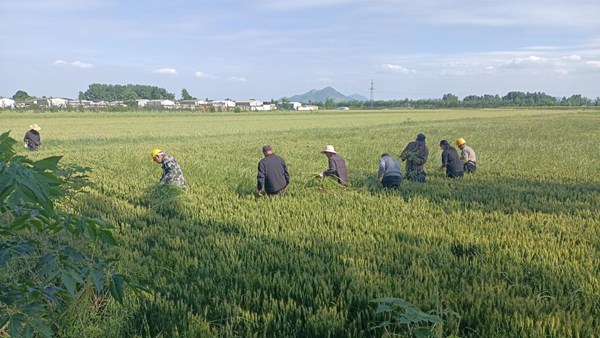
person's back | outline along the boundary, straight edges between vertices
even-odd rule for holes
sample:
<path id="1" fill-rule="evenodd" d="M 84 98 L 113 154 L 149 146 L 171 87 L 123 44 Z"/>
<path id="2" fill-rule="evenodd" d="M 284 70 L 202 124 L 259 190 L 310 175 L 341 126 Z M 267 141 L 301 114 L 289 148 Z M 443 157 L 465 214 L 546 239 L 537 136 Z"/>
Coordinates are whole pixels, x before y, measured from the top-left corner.
<path id="1" fill-rule="evenodd" d="M 341 185 L 347 186 L 349 181 L 348 180 L 348 173 L 346 165 L 344 159 L 336 154 L 333 154 L 329 159 L 329 170 L 326 171 L 326 176 L 332 175 L 338 177 L 338 183 L 343 184 Z"/>
<path id="2" fill-rule="evenodd" d="M 174 157 L 170 155 L 165 154 L 162 160 L 163 175 L 160 182 L 164 183 L 171 184 L 178 186 L 183 189 L 185 189 L 186 185 L 184 177 L 181 169 L 178 163 Z"/>
<path id="3" fill-rule="evenodd" d="M 393 157 L 386 153 L 381 156 L 379 163 L 379 169 L 377 179 L 378 182 L 381 179 L 382 186 L 386 188 L 391 188 L 398 187 L 400 183 L 402 178 L 401 171 L 401 167 L 398 161 Z"/>
<path id="4" fill-rule="evenodd" d="M 260 161 L 258 166 L 257 187 L 260 192 L 263 188 L 270 196 L 278 193 L 285 189 L 289 184 L 289 174 L 285 160 L 281 157 L 273 153 L 264 155 L 266 156 Z"/>
<path id="5" fill-rule="evenodd" d="M 33 129 L 31 129 L 26 133 L 24 138 L 24 142 L 26 146 L 29 150 L 33 151 L 37 150 L 37 148 L 41 146 L 41 137 L 38 131 Z"/>
<path id="6" fill-rule="evenodd" d="M 445 149 L 442 154 L 442 162 L 446 167 L 447 177 L 461 177 L 464 171 L 463 166 L 456 149 L 452 147 L 448 144 L 446 144 Z"/>

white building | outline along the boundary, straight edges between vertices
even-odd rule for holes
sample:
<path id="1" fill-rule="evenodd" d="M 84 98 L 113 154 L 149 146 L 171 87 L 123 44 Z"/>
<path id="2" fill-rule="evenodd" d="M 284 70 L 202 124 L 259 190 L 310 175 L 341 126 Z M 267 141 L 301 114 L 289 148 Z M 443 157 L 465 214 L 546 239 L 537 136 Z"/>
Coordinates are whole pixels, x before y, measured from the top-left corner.
<path id="1" fill-rule="evenodd" d="M 264 110 L 264 105 L 262 101 L 251 99 L 252 100 L 237 101 L 235 102 L 235 106 L 240 109 L 246 111 L 260 111 Z"/>
<path id="2" fill-rule="evenodd" d="M 136 100 L 138 107 L 145 107 L 147 104 L 149 100 L 147 99 L 138 99 Z"/>
<path id="3" fill-rule="evenodd" d="M 70 99 L 69 104 L 71 107 L 91 107 L 93 103 L 93 101 L 87 100 L 71 100 Z"/>
<path id="4" fill-rule="evenodd" d="M 237 103 L 233 101 L 228 100 L 224 100 L 218 101 L 211 101 L 210 104 L 214 107 L 218 109 L 225 110 L 227 110 L 235 108 L 237 105 Z"/>
<path id="5" fill-rule="evenodd" d="M 62 98 L 54 98 L 50 97 L 52 98 L 47 98 L 37 99 L 36 102 L 38 105 L 45 106 L 54 106 L 63 108 L 68 106 L 70 100 Z"/>
<path id="6" fill-rule="evenodd" d="M 164 99 L 161 99 L 157 100 L 149 100 L 146 105 L 146 106 L 151 107 L 173 108 L 175 107 L 175 102 L 171 100 Z"/>
<path id="7" fill-rule="evenodd" d="M 304 105 L 306 106 L 301 106 L 296 109 L 296 110 L 301 111 L 316 111 L 320 108 L 318 106 L 310 105 Z"/>
<path id="8" fill-rule="evenodd" d="M 0 108 L 11 108 L 11 109 L 15 107 L 15 101 L 9 98 L 0 98 Z"/>

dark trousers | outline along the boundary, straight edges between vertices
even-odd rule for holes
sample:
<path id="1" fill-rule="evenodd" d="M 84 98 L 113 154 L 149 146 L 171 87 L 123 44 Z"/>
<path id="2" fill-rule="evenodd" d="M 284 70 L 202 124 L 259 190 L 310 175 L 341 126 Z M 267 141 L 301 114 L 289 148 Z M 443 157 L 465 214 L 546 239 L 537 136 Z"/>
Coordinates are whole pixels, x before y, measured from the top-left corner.
<path id="1" fill-rule="evenodd" d="M 31 151 L 36 151 L 38 148 L 38 146 L 34 143 L 30 141 L 27 141 L 27 148 Z"/>
<path id="2" fill-rule="evenodd" d="M 468 174 L 471 173 L 475 173 L 476 171 L 476 164 L 471 162 L 467 162 L 469 163 L 464 164 L 463 169 L 464 167 L 464 171 Z"/>
<path id="3" fill-rule="evenodd" d="M 459 172 L 455 172 L 447 171 L 446 174 L 448 178 L 462 178 L 464 176 L 464 172 L 463 171 Z"/>
<path id="4" fill-rule="evenodd" d="M 268 193 L 269 197 L 284 197 L 285 193 L 286 190 L 284 189 L 285 190 L 281 190 L 278 192 L 272 193 Z"/>
<path id="5" fill-rule="evenodd" d="M 425 171 L 420 172 L 414 171 L 407 175 L 409 180 L 420 183 L 425 183 L 427 174 L 426 173 Z"/>
<path id="6" fill-rule="evenodd" d="M 383 187 L 386 188 L 392 189 L 394 188 L 398 188 L 402 180 L 401 176 L 393 176 L 389 177 L 384 177 L 381 182 Z"/>

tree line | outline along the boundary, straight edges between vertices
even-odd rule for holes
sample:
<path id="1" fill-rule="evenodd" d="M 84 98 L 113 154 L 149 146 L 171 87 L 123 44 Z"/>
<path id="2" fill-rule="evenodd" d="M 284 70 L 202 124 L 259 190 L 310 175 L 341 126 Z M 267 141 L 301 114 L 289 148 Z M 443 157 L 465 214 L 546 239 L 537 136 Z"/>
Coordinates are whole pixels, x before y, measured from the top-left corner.
<path id="1" fill-rule="evenodd" d="M 372 102 L 372 106 L 374 109 L 391 108 L 490 108 L 513 107 L 569 107 L 592 106 L 600 106 L 600 96 L 594 100 L 578 94 L 573 95 L 569 97 L 557 98 L 546 94 L 542 92 L 525 93 L 523 92 L 513 91 L 502 97 L 498 95 L 491 95 L 487 94 L 482 96 L 472 95 L 467 96 L 461 100 L 457 96 L 450 93 L 446 94 L 440 99 L 425 99 L 413 100 L 407 98 L 403 100 L 377 100 Z M 348 107 L 354 109 L 369 109 L 371 105 L 371 101 L 352 101 L 335 103 L 331 98 L 324 102 L 319 102 L 311 103 L 325 109 L 334 109 L 338 107 Z"/>

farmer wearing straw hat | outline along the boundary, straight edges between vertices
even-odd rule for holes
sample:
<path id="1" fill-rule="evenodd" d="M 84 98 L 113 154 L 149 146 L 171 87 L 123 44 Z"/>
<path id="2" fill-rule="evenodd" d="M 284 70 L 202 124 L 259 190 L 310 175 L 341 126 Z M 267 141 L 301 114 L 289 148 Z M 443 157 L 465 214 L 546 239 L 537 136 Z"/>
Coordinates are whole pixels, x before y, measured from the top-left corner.
<path id="1" fill-rule="evenodd" d="M 459 138 L 456 143 L 461 150 L 461 154 L 460 159 L 463 165 L 464 171 L 467 173 L 476 173 L 476 156 L 474 150 L 470 147 L 466 145 L 466 140 L 463 138 Z"/>
<path id="2" fill-rule="evenodd" d="M 186 185 L 184 177 L 181 169 L 178 163 L 174 157 L 166 154 L 159 149 L 154 149 L 152 152 L 153 161 L 162 165 L 163 173 L 160 183 L 171 184 L 179 187 L 186 190 Z"/>
<path id="3" fill-rule="evenodd" d="M 262 149 L 264 157 L 258 164 L 257 186 L 258 194 L 259 196 L 263 196 L 263 189 L 270 197 L 279 196 L 283 197 L 284 194 L 287 189 L 290 182 L 290 177 L 287 166 L 283 158 L 275 154 L 274 153 L 270 145 L 265 145 Z"/>
<path id="4" fill-rule="evenodd" d="M 31 151 L 36 151 L 37 149 L 42 147 L 41 138 L 39 132 L 41 129 L 38 124 L 32 124 L 34 125 L 30 125 L 31 130 L 30 130 L 25 134 L 24 141 L 24 146 L 30 150 Z"/>
<path id="5" fill-rule="evenodd" d="M 348 174 L 345 162 L 337 153 L 332 145 L 327 145 L 325 149 L 321 153 L 326 155 L 329 160 L 329 169 L 323 172 L 322 172 L 317 176 L 321 177 L 328 176 L 332 176 L 337 177 L 337 182 L 345 186 L 349 185 L 348 184 Z"/>
<path id="6" fill-rule="evenodd" d="M 426 136 L 423 134 L 418 134 L 416 141 L 410 142 L 403 151 L 400 156 L 401 160 L 406 162 L 406 172 L 409 179 L 416 182 L 425 183 L 426 173 L 424 170 L 424 165 L 428 159 L 429 151 L 428 147 L 426 145 Z"/>

